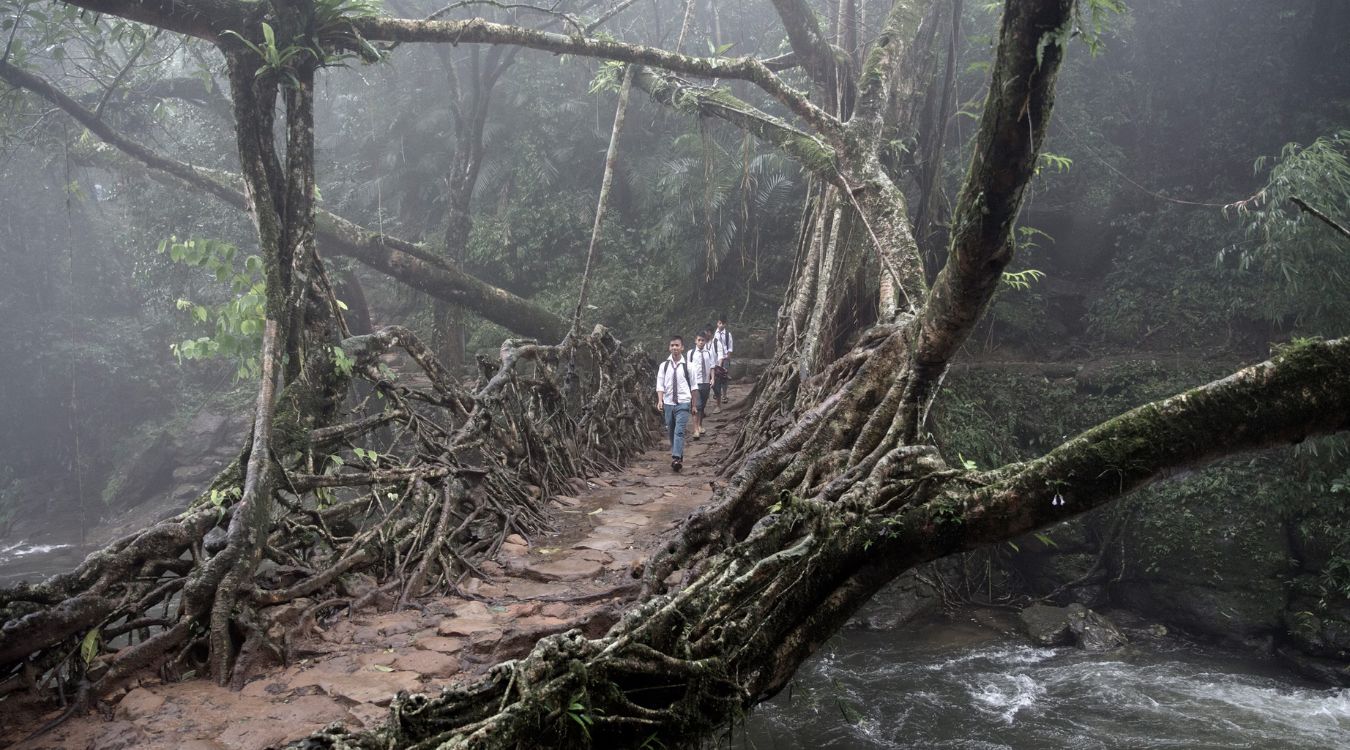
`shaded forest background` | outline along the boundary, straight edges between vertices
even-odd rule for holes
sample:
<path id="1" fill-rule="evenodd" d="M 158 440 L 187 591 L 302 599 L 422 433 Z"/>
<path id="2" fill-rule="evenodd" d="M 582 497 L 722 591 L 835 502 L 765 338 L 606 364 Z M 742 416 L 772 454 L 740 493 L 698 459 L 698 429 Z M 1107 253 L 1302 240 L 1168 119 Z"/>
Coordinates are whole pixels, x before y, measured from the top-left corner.
<path id="1" fill-rule="evenodd" d="M 1017 272 L 1026 283 L 1006 285 L 955 372 L 939 419 L 954 465 L 994 466 L 1038 452 L 1101 418 L 1266 356 L 1270 343 L 1350 331 L 1350 265 L 1344 243 L 1309 220 L 1273 246 L 1251 230 L 1263 205 L 1243 203 L 1265 186 L 1284 146 L 1332 136 L 1350 124 L 1349 7 L 1335 1 L 1191 3 L 1157 0 L 1113 20 L 1099 55 L 1073 44 L 1041 169 L 1020 220 Z M 255 233 L 243 214 L 122 167 L 108 150 L 34 96 L 0 88 L 0 263 L 1 415 L 10 428 L 0 432 L 0 530 L 15 540 L 58 518 L 89 525 L 144 502 L 146 492 L 174 492 L 175 464 L 146 465 L 206 414 L 246 414 L 248 357 L 200 357 L 220 306 L 236 299 Z M 1136 581 L 1138 604 L 1228 575 L 1252 606 L 1239 618 L 1200 610 L 1184 625 L 1253 642 L 1299 626 L 1295 614 L 1342 606 L 1350 587 L 1350 465 L 1343 438 L 1306 446 L 1227 462 L 1219 471 L 1160 486 L 1075 528 L 994 554 L 1006 576 L 1044 594 L 1072 583 L 1079 598 L 1107 596 L 1111 579 Z M 805 181 L 796 164 L 755 141 L 636 98 L 623 138 L 600 266 L 586 316 L 659 354 L 667 332 L 685 333 L 725 312 L 749 357 L 762 357 L 793 261 Z M 469 232 L 459 261 L 475 275 L 566 316 L 585 261 L 616 96 L 593 61 L 522 51 L 500 75 L 487 106 Z M 318 94 L 317 160 L 323 207 L 371 228 L 440 248 L 450 222 L 447 184 L 463 151 L 448 100 L 446 64 L 455 65 L 465 97 L 485 67 L 503 62 L 485 49 L 407 49 L 387 62 L 324 75 Z M 101 20 L 102 58 L 49 38 L 9 49 L 11 63 L 40 71 L 126 133 L 194 165 L 236 170 L 228 110 L 200 50 L 123 22 Z M 933 236 L 918 238 L 925 248 L 941 248 L 943 207 L 952 201 L 981 100 L 995 14 L 974 2 L 966 8 L 953 68 L 957 106 L 937 168 L 943 190 Z M 432 338 L 438 311 L 431 299 L 351 261 L 337 260 L 335 282 L 355 321 L 404 323 Z M 771 56 L 785 49 L 770 15 L 754 4 L 698 4 L 686 50 Z M 509 332 L 468 316 L 459 337 L 466 353 L 493 353 Z M 174 248 L 173 237 L 226 243 L 238 249 L 227 265 Z M 651 38 L 676 38 L 674 2 L 659 13 L 632 15 Z M 256 330 L 213 339 L 226 353 L 256 351 Z M 1177 501 L 1199 494 L 1227 499 L 1219 510 L 1194 515 Z M 1132 553 L 1104 563 L 1098 551 L 1105 538 L 1127 540 Z M 973 560 L 958 586 L 979 590 L 980 561 Z M 388 3 L 406 16 L 426 15 L 428 3 Z M 898 138 L 889 148 L 902 161 L 917 144 Z M 101 88 L 126 67 L 119 88 L 105 98 Z M 1350 212 L 1344 189 L 1326 209 Z M 1194 571 L 1194 581 L 1158 574 L 1166 569 Z"/>

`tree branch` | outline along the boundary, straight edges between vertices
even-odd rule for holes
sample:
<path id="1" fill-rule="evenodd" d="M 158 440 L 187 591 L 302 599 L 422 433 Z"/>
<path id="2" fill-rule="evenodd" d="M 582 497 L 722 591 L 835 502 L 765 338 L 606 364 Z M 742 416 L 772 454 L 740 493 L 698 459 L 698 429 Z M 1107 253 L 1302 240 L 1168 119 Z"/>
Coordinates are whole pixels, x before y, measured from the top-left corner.
<path id="1" fill-rule="evenodd" d="M 316 233 L 328 251 L 355 259 L 423 292 L 465 307 L 519 334 L 559 342 L 567 330 L 567 323 L 549 311 L 447 264 L 411 242 L 369 231 L 339 216 L 320 209 L 317 213 Z M 237 209 L 247 211 L 249 207 L 244 194 L 235 187 L 240 181 L 238 176 L 222 171 L 194 166 L 165 157 L 129 139 L 43 79 L 4 62 L 0 62 L 0 78 L 13 85 L 33 92 L 60 108 L 104 141 L 159 173 L 169 175 L 209 194 Z"/>
<path id="2" fill-rule="evenodd" d="M 837 140 L 843 132 L 840 121 L 812 103 L 806 96 L 786 84 L 762 62 L 753 58 L 693 57 L 655 48 L 608 40 L 540 31 L 475 19 L 459 21 L 430 21 L 388 18 L 352 18 L 352 26 L 364 39 L 396 42 L 506 44 L 563 54 L 571 54 L 643 65 L 700 77 L 745 80 L 757 85 L 831 141 Z"/>
<path id="3" fill-rule="evenodd" d="M 1298 196 L 1290 196 L 1289 200 L 1294 203 L 1301 209 L 1328 225 L 1335 231 L 1350 240 L 1350 230 L 1322 212 L 1316 209 L 1311 206 Z"/>
<path id="4" fill-rule="evenodd" d="M 668 73 L 658 73 L 648 68 L 636 68 L 635 85 L 647 93 L 656 101 L 681 111 L 692 110 L 699 115 L 717 117 L 747 132 L 764 142 L 779 148 L 819 178 L 840 186 L 839 176 L 834 164 L 835 150 L 817 138 L 793 127 L 787 123 L 752 106 L 720 88 L 699 86 L 679 79 Z"/>
<path id="5" fill-rule="evenodd" d="M 783 23 L 795 58 L 794 62 L 802 67 L 821 92 L 831 99 L 837 95 L 839 83 L 836 57 L 834 49 L 821 29 L 816 15 L 805 0 L 773 0 L 773 5 Z"/>
<path id="6" fill-rule="evenodd" d="M 1272 359 L 1181 394 L 1137 408 L 1078 435 L 1037 460 L 1003 467 L 989 475 L 995 481 L 974 494 L 963 524 L 963 550 L 998 541 L 1081 514 L 1164 477 L 1231 454 L 1299 442 L 1314 436 L 1350 429 L 1350 339 L 1296 343 Z"/>
<path id="7" fill-rule="evenodd" d="M 68 4 L 98 13 L 112 15 L 210 41 L 218 41 L 221 33 L 228 30 L 238 31 L 246 27 L 250 19 L 266 10 L 266 4 L 241 2 L 237 0 L 194 0 L 190 3 L 179 0 L 64 0 Z"/>
<path id="8" fill-rule="evenodd" d="M 1053 103 L 1054 84 L 1071 30 L 1073 0 L 1032 0 L 1007 3 L 1000 30 L 998 50 L 972 159 L 953 219 L 953 231 L 947 263 L 938 275 L 915 324 L 914 380 L 900 416 L 907 420 L 904 435 L 911 440 L 920 432 L 929 405 L 949 362 L 986 309 L 1013 254 L 1012 229 L 1047 129 Z"/>

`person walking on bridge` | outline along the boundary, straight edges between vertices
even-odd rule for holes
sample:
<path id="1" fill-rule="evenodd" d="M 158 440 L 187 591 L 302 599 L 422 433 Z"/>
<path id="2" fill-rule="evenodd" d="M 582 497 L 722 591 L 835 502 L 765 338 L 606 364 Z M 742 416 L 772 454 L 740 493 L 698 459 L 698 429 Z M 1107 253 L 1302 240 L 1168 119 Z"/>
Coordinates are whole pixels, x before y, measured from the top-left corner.
<path id="1" fill-rule="evenodd" d="M 703 420 L 706 414 L 709 395 L 714 379 L 714 371 L 716 360 L 709 345 L 711 334 L 707 329 L 696 336 L 696 347 L 688 352 L 686 359 L 692 371 L 698 394 L 698 408 L 693 411 L 693 432 L 691 439 L 699 439 L 703 434 Z"/>
<path id="2" fill-rule="evenodd" d="M 684 356 L 684 345 L 682 335 L 671 335 L 668 346 L 670 355 L 658 368 L 656 387 L 658 397 L 657 408 L 663 415 L 664 422 L 671 445 L 671 469 L 677 473 L 682 469 L 686 427 L 692 411 L 698 407 L 696 387 L 692 378 L 689 365 Z"/>
<path id="3" fill-rule="evenodd" d="M 726 324 L 726 314 L 718 317 L 716 329 L 712 334 L 711 341 L 711 348 L 716 362 L 714 370 L 714 378 L 712 382 L 712 389 L 719 411 L 724 400 L 729 379 L 728 374 L 730 357 L 733 351 L 734 343 L 733 338 Z"/>

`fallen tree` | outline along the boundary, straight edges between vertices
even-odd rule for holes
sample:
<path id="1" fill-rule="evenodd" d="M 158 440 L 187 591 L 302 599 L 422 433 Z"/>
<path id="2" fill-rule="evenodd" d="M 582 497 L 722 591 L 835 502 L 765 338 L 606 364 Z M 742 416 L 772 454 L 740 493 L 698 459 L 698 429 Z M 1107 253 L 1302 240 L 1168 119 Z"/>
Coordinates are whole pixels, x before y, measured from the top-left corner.
<path id="1" fill-rule="evenodd" d="M 1014 250 L 1010 235 L 1050 120 L 1056 75 L 1069 40 L 1081 27 L 1073 0 L 1011 0 L 1006 5 L 972 161 L 954 212 L 945 266 L 927 278 L 901 194 L 879 155 L 916 26 L 932 16 L 896 2 L 864 61 L 838 54 L 804 0 L 774 0 L 814 97 L 788 86 L 767 64 L 752 59 L 700 58 L 578 34 L 554 34 L 482 21 L 424 21 L 361 17 L 316 22 L 309 2 L 241 3 L 220 0 L 192 14 L 173 3 L 84 0 L 78 4 L 212 40 L 230 59 L 247 193 L 269 263 L 269 346 L 293 352 L 280 401 L 264 377 L 251 445 L 236 465 L 225 546 L 191 567 L 176 614 L 147 639 L 114 655 L 118 664 L 86 688 L 92 693 L 194 638 L 208 647 L 206 665 L 222 681 L 240 669 L 231 633 L 240 633 L 245 655 L 261 629 L 233 609 L 251 594 L 228 584 L 210 599 L 203 583 L 242 582 L 267 550 L 299 543 L 261 522 L 260 505 L 290 500 L 283 479 L 306 491 L 337 481 L 266 458 L 289 455 L 296 414 L 310 435 L 328 435 L 332 398 L 297 398 L 317 383 L 331 383 L 338 364 L 320 345 L 340 323 L 307 244 L 313 210 L 305 198 L 306 91 L 314 70 L 292 60 L 297 86 L 285 88 L 289 170 L 269 147 L 271 98 L 277 96 L 278 75 L 247 81 L 256 65 L 225 31 L 250 32 L 266 18 L 285 41 L 317 39 L 335 49 L 358 49 L 369 41 L 509 44 L 644 65 L 676 74 L 749 81 L 795 120 L 765 114 L 720 90 L 702 90 L 663 73 L 634 80 L 659 100 L 725 120 L 796 155 L 819 182 L 803 228 L 796 277 L 780 316 L 775 361 L 758 387 L 758 410 L 711 505 L 691 518 L 644 572 L 645 595 L 606 636 L 590 640 L 574 632 L 542 639 L 527 658 L 498 665 L 479 682 L 435 696 L 399 697 L 387 728 L 362 735 L 334 729 L 300 743 L 310 747 L 406 747 L 627 746 L 696 743 L 784 686 L 798 665 L 889 579 L 921 562 L 1008 538 L 1101 505 L 1168 473 L 1222 456 L 1350 428 L 1350 340 L 1299 343 L 1265 363 L 1113 419 L 1058 446 L 1039 459 L 981 472 L 946 465 L 927 432 L 927 415 L 954 355 L 988 305 Z M 452 495 L 481 468 L 475 444 L 410 427 L 417 439 L 449 450 L 437 465 L 416 476 L 420 463 L 366 467 L 359 482 L 402 482 L 404 496 L 421 510 L 417 559 L 396 578 L 410 595 L 439 570 L 426 557 L 458 521 L 420 485 L 437 478 Z M 5 605 L 27 607 L 3 632 L 26 632 L 112 601 L 100 592 L 86 599 L 6 595 Z M 81 634 L 76 626 L 34 658 L 33 641 L 17 642 L 5 655 L 49 676 Z M 497 412 L 435 387 L 438 367 L 423 357 L 433 388 L 426 398 L 468 428 Z M 301 589 L 307 594 L 326 588 L 338 567 L 391 557 L 329 551 Z M 125 586 L 127 569 L 107 567 L 101 578 Z M 147 549 L 179 531 L 168 528 L 135 548 Z M 377 529 L 400 523 L 397 512 L 378 514 Z M 364 344 L 351 344 L 358 362 L 370 364 Z M 395 544 L 392 560 L 410 559 Z"/>

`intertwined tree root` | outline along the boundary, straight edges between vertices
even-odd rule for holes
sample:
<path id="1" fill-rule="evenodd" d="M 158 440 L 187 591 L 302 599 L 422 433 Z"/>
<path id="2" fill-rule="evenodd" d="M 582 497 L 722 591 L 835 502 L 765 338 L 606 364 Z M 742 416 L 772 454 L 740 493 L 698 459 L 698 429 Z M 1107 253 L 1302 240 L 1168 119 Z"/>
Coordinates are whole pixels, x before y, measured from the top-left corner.
<path id="1" fill-rule="evenodd" d="M 649 358 L 627 351 L 603 328 L 552 347 L 528 341 L 507 341 L 500 365 L 479 361 L 483 377 L 475 391 L 459 387 L 411 331 L 392 327 L 344 340 L 333 381 L 321 387 L 294 383 L 281 396 L 272 449 L 274 512 L 259 531 L 257 575 L 237 587 L 213 571 L 234 542 L 225 537 L 239 500 L 250 445 L 180 515 L 113 542 L 88 557 L 76 570 L 35 585 L 22 584 L 0 591 L 0 695 L 24 687 L 81 707 L 140 670 L 157 666 L 171 680 L 210 670 L 219 681 L 241 685 L 250 666 L 267 656 L 284 660 L 293 633 L 325 614 L 375 603 L 399 607 L 418 595 L 451 590 L 512 533 L 532 534 L 550 526 L 546 500 L 569 479 L 616 467 L 646 447 L 650 433 Z M 352 379 L 369 381 L 374 394 L 351 410 L 350 421 L 318 426 L 311 415 L 322 410 L 321 393 L 344 392 Z M 408 386 L 398 383 L 384 361 L 400 349 L 420 370 Z M 233 599 L 226 622 L 211 616 L 224 596 Z"/>

